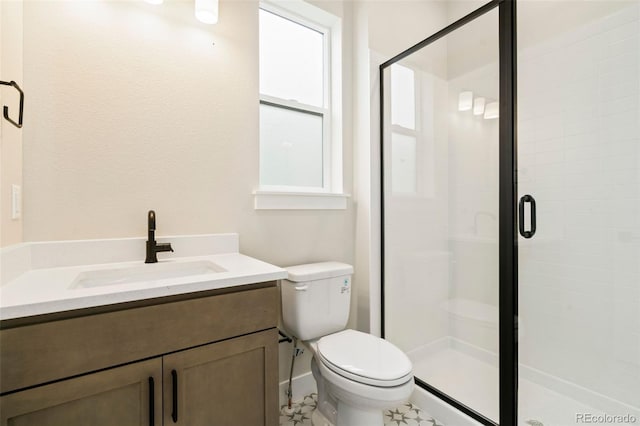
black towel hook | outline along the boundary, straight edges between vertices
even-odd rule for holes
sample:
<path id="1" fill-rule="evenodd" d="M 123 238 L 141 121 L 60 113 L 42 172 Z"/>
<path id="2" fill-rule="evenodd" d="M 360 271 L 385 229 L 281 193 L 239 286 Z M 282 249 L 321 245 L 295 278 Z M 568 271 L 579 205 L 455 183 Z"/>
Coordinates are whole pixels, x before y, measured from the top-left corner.
<path id="1" fill-rule="evenodd" d="M 19 86 L 15 81 L 6 82 L 4 81 L 0 81 L 0 85 L 12 86 L 17 89 L 20 94 L 19 108 L 19 112 L 18 121 L 16 122 L 9 117 L 8 106 L 4 105 L 3 112 L 4 118 L 18 128 L 22 128 L 23 119 L 24 97 L 24 93 Z"/>

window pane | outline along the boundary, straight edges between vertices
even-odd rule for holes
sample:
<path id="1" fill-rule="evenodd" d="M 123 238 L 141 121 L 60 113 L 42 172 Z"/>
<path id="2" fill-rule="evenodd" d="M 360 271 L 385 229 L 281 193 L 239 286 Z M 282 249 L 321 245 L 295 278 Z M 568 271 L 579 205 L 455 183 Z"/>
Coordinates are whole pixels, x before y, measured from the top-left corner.
<path id="1" fill-rule="evenodd" d="M 260 104 L 260 185 L 280 185 L 306 187 L 323 187 L 323 116 L 265 104 Z"/>
<path id="2" fill-rule="evenodd" d="M 416 194 L 416 137 L 396 133 L 392 133 L 392 165 L 392 193 Z"/>
<path id="3" fill-rule="evenodd" d="M 261 9 L 260 14 L 260 93 L 315 106 L 324 107 L 323 66 L 324 57 L 323 46 L 323 34 L 304 26 Z"/>
<path id="4" fill-rule="evenodd" d="M 391 90 L 392 94 L 391 103 L 391 116 L 392 124 L 398 125 L 406 128 L 415 130 L 415 79 L 413 70 L 402 65 L 394 64 L 391 67 Z"/>

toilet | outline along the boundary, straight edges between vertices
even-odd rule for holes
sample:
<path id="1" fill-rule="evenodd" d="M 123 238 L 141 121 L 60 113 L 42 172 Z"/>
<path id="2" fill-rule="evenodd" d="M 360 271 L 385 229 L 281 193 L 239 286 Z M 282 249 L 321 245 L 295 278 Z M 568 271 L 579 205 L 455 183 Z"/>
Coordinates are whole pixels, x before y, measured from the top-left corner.
<path id="1" fill-rule="evenodd" d="M 414 387 L 411 361 L 401 350 L 389 342 L 369 334 L 345 328 L 349 316 L 350 304 L 352 265 L 336 262 L 324 262 L 287 267 L 288 279 L 281 281 L 281 293 L 283 322 L 287 331 L 305 344 L 313 354 L 311 369 L 318 388 L 318 405 L 311 420 L 314 426 L 384 426 L 383 410 L 395 407 L 407 401 Z"/>

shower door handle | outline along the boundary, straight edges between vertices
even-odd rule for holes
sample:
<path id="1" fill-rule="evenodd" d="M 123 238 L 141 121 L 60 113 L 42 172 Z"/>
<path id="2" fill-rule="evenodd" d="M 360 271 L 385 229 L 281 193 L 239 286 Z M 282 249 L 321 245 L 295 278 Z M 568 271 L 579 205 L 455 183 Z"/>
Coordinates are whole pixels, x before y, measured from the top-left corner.
<path id="1" fill-rule="evenodd" d="M 527 194 L 522 197 L 519 202 L 519 232 L 523 237 L 528 239 L 534 236 L 536 231 L 536 204 L 535 200 L 532 196 Z M 529 231 L 525 231 L 525 204 L 529 202 L 531 206 L 530 215 L 531 223 L 531 227 Z"/>

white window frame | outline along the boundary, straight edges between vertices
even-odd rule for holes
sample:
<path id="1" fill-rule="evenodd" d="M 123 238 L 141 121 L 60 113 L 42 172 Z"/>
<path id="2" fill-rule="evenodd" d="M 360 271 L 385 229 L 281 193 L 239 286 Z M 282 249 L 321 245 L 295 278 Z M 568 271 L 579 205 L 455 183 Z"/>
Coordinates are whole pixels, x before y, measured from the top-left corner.
<path id="1" fill-rule="evenodd" d="M 262 185 L 259 181 L 259 189 L 255 192 L 255 209 L 345 209 L 347 195 L 343 194 L 342 183 L 342 148 L 341 73 L 342 69 L 341 50 L 341 19 L 315 6 L 300 0 L 279 1 L 261 1 L 259 8 L 323 34 L 323 106 L 320 107 L 260 93 L 259 102 L 266 105 L 322 116 L 323 120 L 322 150 L 323 156 L 322 187 L 303 187 L 283 185 Z"/>

